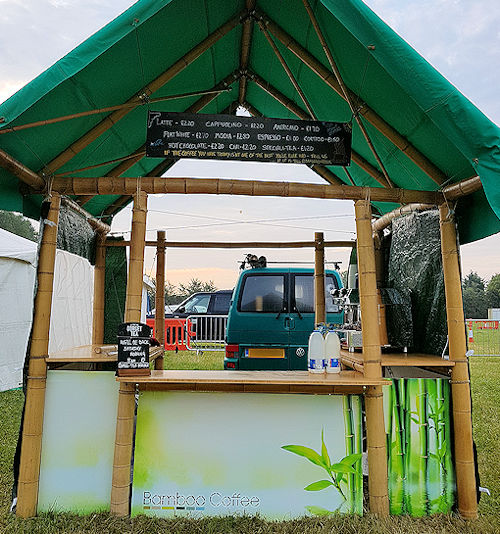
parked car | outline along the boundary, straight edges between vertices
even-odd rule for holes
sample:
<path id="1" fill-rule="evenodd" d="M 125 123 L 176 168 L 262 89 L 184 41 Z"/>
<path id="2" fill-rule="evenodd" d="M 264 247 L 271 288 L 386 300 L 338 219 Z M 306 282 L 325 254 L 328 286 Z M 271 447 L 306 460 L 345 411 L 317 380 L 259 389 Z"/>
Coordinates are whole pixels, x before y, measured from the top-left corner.
<path id="1" fill-rule="evenodd" d="M 229 313 L 226 334 L 226 352 L 224 362 L 224 369 L 268 370 L 307 370 L 307 358 L 308 338 L 314 327 L 314 274 L 312 269 L 298 268 L 257 268 L 243 271 L 234 290 L 232 303 Z M 330 289 L 338 289 L 343 286 L 338 271 L 325 271 L 327 322 L 339 325 L 343 323 L 343 312 L 334 304 L 330 294 Z"/>
<path id="2" fill-rule="evenodd" d="M 232 290 L 221 290 L 213 292 L 203 292 L 195 293 L 179 304 L 173 313 L 164 315 L 167 318 L 185 318 L 191 315 L 198 315 L 202 314 L 213 315 L 227 315 L 229 310 L 232 294 Z"/>

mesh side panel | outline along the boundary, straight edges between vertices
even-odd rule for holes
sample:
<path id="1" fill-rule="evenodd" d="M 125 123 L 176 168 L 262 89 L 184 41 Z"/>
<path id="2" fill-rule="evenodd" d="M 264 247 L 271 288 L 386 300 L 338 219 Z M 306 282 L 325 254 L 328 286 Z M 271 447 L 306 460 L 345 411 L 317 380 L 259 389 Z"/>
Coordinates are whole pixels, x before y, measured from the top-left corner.
<path id="1" fill-rule="evenodd" d="M 124 318 L 127 278 L 127 269 L 126 252 L 125 247 L 107 247 L 106 254 L 105 284 L 104 329 L 104 344 L 113 344 L 117 343 L 117 333 L 118 325 L 124 322 Z"/>
<path id="2" fill-rule="evenodd" d="M 446 343 L 447 334 L 446 313 L 439 224 L 439 214 L 437 210 L 413 213 L 392 221 L 392 236 L 387 274 L 387 286 L 398 293 L 391 291 L 389 297 L 398 302 L 400 306 L 388 306 L 388 328 L 391 341 L 394 345 L 401 346 L 408 345 L 413 351 L 434 354 L 441 354 Z M 398 313 L 406 317 L 397 317 Z M 411 305 L 411 317 L 409 315 Z M 410 321 L 412 326 L 410 331 Z"/>
<path id="3" fill-rule="evenodd" d="M 91 264 L 95 264 L 95 248 L 96 240 L 95 233 L 82 214 L 76 212 L 70 208 L 61 204 L 60 208 L 58 229 L 57 242 L 57 248 L 77 255 L 86 258 Z"/>

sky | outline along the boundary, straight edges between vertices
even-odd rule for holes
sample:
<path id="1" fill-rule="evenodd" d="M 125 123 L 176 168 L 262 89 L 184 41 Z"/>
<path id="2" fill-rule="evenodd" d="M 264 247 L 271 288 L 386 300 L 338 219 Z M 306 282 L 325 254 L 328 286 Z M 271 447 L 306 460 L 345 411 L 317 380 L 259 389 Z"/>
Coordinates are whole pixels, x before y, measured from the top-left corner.
<path id="1" fill-rule="evenodd" d="M 364 0 L 368 5 L 494 122 L 500 125 L 500 99 L 497 94 L 500 83 L 500 0 Z M 154 239 L 158 229 L 167 229 L 167 239 L 179 241 L 280 241 L 313 240 L 315 231 L 323 231 L 327 240 L 346 240 L 355 238 L 352 202 L 331 200 L 210 196 L 156 195 L 149 198 L 148 239 Z M 0 103 L 131 5 L 131 0 L 0 0 Z M 218 288 L 231 288 L 237 278 L 239 263 L 247 252 L 263 254 L 271 261 L 313 262 L 313 250 L 232 250 L 172 249 L 167 252 L 167 279 L 176 284 L 195 278 L 214 281 Z M 167 175 L 192 177 L 201 176 L 298 181 L 324 183 L 316 174 L 303 166 L 250 163 L 183 160 L 175 165 Z M 463 272 L 477 271 L 485 280 L 500 271 L 500 233 L 489 238 L 461 247 Z M 112 232 L 129 231 L 131 215 L 128 208 L 114 218 Z M 348 249 L 328 249 L 326 255 L 326 261 L 343 261 L 342 269 L 347 267 Z M 155 272 L 154 250 L 148 249 L 145 260 L 145 272 Z"/>

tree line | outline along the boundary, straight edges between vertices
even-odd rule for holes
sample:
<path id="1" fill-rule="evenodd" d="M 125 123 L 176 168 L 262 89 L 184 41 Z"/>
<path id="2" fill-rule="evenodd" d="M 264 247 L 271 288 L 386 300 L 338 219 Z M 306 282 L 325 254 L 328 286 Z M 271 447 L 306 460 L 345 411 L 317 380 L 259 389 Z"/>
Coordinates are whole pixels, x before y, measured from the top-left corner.
<path id="1" fill-rule="evenodd" d="M 500 308 L 500 274 L 496 274 L 487 282 L 478 275 L 477 272 L 471 271 L 463 280 L 462 286 L 463 290 L 463 299 L 465 315 L 467 319 L 486 319 L 488 316 L 488 308 Z"/>

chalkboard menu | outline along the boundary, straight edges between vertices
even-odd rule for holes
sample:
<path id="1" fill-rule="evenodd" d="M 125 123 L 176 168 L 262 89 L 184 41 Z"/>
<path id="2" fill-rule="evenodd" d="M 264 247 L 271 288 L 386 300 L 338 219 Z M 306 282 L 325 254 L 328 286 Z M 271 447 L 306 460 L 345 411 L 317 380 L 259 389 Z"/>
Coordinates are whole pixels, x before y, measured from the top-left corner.
<path id="1" fill-rule="evenodd" d="M 351 148 L 351 125 L 347 123 L 275 119 L 221 115 L 175 113 L 155 111 L 149 111 L 147 129 L 146 156 L 153 157 L 193 158 L 269 162 L 332 165 L 348 166 L 350 162 Z"/>
<path id="2" fill-rule="evenodd" d="M 118 330 L 118 375 L 142 375 L 150 373 L 149 362 L 149 352 L 151 329 L 148 325 L 141 323 L 134 323 L 130 322 L 119 325 Z"/>

